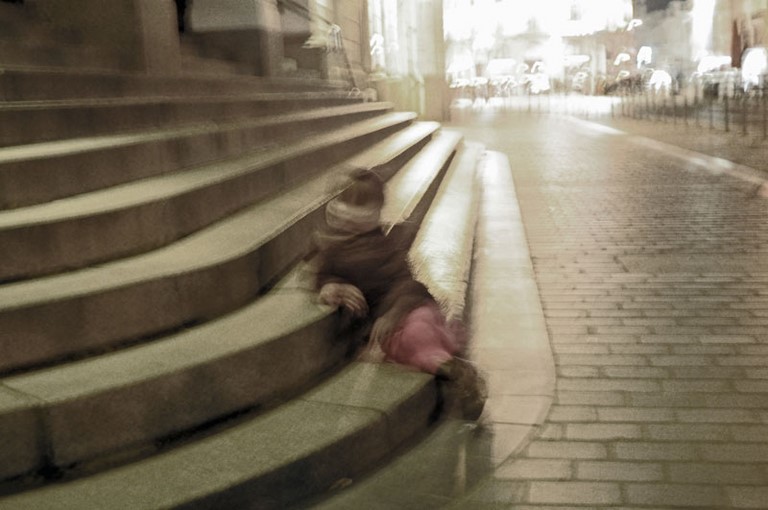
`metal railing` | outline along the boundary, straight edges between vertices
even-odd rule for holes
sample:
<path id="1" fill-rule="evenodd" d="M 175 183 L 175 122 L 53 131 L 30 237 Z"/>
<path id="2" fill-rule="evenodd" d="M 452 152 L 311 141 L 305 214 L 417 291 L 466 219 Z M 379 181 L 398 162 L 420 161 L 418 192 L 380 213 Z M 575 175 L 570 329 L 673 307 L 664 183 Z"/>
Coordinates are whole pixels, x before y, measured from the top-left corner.
<path id="1" fill-rule="evenodd" d="M 464 90 L 452 89 L 452 109 L 456 111 L 489 107 L 502 111 L 514 111 L 539 114 L 566 114 L 589 118 L 609 117 L 616 118 L 626 118 L 684 126 L 749 135 L 756 139 L 768 140 L 768 90 L 758 90 L 748 94 L 739 91 L 719 97 L 696 95 L 691 91 L 682 91 L 678 94 L 658 93 L 648 90 L 625 90 L 615 94 L 590 96 L 577 93 L 560 92 L 539 94 L 522 93 L 504 94 L 476 94 Z"/>
<path id="2" fill-rule="evenodd" d="M 768 139 L 768 96 L 763 89 L 748 94 L 738 91 L 730 94 L 704 96 L 699 94 L 683 93 L 674 95 L 654 93 L 652 90 L 639 93 L 625 93 L 620 96 L 620 101 L 614 114 L 625 117 L 701 127 L 707 127 L 711 130 L 721 130 L 727 132 L 739 132 L 744 135 L 750 134 L 759 135 L 764 139 Z"/>

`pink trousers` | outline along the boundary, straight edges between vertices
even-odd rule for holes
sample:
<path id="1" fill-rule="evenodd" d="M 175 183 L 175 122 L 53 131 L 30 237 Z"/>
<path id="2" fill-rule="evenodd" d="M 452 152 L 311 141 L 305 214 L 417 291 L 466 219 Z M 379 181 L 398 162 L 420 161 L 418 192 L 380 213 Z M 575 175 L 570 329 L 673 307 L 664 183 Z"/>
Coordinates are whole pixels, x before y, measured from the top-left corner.
<path id="1" fill-rule="evenodd" d="M 402 320 L 393 336 L 381 346 L 386 356 L 386 360 L 413 367 L 426 372 L 434 374 L 439 366 L 450 359 L 460 350 L 462 341 L 461 336 L 457 328 L 447 324 L 439 308 L 433 304 L 422 306 L 412 311 Z"/>

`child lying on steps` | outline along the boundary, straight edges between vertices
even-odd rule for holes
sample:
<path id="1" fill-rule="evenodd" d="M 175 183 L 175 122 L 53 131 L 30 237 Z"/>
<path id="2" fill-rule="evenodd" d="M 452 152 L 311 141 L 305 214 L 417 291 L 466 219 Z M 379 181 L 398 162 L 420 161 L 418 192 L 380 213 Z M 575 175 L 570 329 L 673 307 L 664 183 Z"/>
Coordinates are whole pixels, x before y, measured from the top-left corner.
<path id="1" fill-rule="evenodd" d="M 412 276 L 407 260 L 407 252 L 381 230 L 380 215 L 384 200 L 384 184 L 376 174 L 367 170 L 357 170 L 351 174 L 351 185 L 326 206 L 327 228 L 316 235 L 317 250 L 315 287 L 322 302 L 348 310 L 353 316 L 366 320 L 371 324 L 370 341 L 381 347 L 386 360 L 409 366 L 434 375 L 446 383 L 449 399 L 458 401 L 464 418 L 474 420 L 480 416 L 486 399 L 485 384 L 472 364 L 456 355 L 463 347 L 458 329 L 447 323 L 439 307 L 427 288 Z"/>

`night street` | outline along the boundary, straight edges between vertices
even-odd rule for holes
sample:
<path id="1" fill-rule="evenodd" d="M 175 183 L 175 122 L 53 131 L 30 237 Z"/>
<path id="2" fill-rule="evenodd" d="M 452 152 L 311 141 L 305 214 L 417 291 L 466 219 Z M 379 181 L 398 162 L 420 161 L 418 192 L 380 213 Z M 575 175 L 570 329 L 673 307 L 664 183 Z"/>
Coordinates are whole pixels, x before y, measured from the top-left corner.
<path id="1" fill-rule="evenodd" d="M 753 174 L 727 171 L 701 153 L 696 165 L 679 157 L 672 145 L 692 137 L 680 126 L 676 136 L 656 125 L 666 144 L 601 129 L 599 125 L 563 116 L 510 113 L 490 108 L 455 113 L 468 136 L 509 157 L 557 370 L 555 401 L 537 436 L 518 456 L 501 465 L 494 477 L 471 496 L 473 507 L 503 508 L 511 504 L 558 505 L 724 508 L 766 508 L 768 502 L 768 357 L 768 202 L 757 195 Z M 637 123 L 634 128 L 653 131 L 653 126 Z"/>
<path id="2" fill-rule="evenodd" d="M 0 510 L 117 510 L 583 510 L 768 509 L 768 0 L 137 0 L 0 0 Z"/>

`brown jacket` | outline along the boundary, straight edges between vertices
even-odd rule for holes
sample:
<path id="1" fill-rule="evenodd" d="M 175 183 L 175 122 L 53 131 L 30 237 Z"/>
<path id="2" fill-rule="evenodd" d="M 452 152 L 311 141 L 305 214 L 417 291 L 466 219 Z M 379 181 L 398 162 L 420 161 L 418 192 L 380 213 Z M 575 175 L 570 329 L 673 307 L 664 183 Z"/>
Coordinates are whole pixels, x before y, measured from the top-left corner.
<path id="1" fill-rule="evenodd" d="M 325 283 L 349 283 L 359 288 L 365 297 L 370 311 L 368 319 L 372 321 L 392 310 L 397 324 L 411 311 L 424 304 L 435 301 L 425 286 L 414 279 L 407 262 L 407 253 L 391 236 L 385 236 L 380 228 L 362 234 L 347 236 L 320 235 L 318 243 L 318 255 L 316 259 L 316 278 L 315 285 L 318 292 Z"/>

